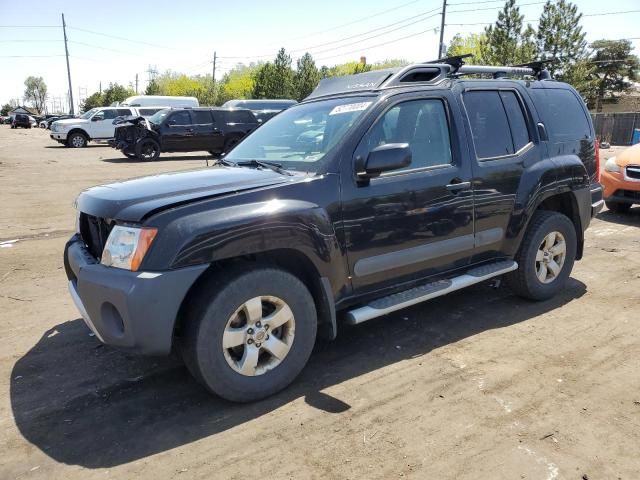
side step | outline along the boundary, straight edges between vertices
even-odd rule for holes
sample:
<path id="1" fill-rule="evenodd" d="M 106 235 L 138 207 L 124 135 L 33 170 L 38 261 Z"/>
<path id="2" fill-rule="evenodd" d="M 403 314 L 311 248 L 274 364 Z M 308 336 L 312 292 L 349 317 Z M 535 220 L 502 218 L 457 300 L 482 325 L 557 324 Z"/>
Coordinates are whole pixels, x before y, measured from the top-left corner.
<path id="1" fill-rule="evenodd" d="M 449 279 L 437 281 L 415 287 L 408 290 L 377 299 L 365 305 L 346 312 L 346 323 L 355 325 L 366 321 L 446 294 L 518 269 L 518 264 L 512 260 L 504 260 L 498 262 L 474 268 L 459 276 Z"/>

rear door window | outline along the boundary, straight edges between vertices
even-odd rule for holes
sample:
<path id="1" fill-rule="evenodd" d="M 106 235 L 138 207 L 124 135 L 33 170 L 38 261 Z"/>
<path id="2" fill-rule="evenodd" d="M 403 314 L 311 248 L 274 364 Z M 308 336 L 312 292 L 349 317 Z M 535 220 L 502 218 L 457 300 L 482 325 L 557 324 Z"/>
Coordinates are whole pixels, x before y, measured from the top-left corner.
<path id="1" fill-rule="evenodd" d="M 193 119 L 193 123 L 197 125 L 211 125 L 213 122 L 211 111 L 207 110 L 194 110 L 191 112 Z"/>
<path id="2" fill-rule="evenodd" d="M 103 110 L 104 118 L 104 120 L 110 120 L 115 119 L 118 115 L 116 109 L 105 109 L 107 110 Z"/>
<path id="3" fill-rule="evenodd" d="M 117 116 L 131 116 L 132 114 L 131 110 L 129 109 L 117 109 Z"/>
<path id="4" fill-rule="evenodd" d="M 243 110 L 239 110 L 233 111 L 227 111 L 226 115 L 227 119 L 227 123 L 232 123 L 236 124 L 241 123 L 255 123 L 255 118 L 249 111 Z"/>
<path id="5" fill-rule="evenodd" d="M 464 102 L 469 120 L 476 151 L 477 157 L 481 159 L 510 155 L 515 152 L 508 121 L 507 116 L 498 91 L 469 91 L 464 94 Z"/>
<path id="6" fill-rule="evenodd" d="M 509 121 L 515 151 L 517 152 L 530 142 L 530 135 L 522 105 L 515 91 L 500 91 L 500 95 Z"/>

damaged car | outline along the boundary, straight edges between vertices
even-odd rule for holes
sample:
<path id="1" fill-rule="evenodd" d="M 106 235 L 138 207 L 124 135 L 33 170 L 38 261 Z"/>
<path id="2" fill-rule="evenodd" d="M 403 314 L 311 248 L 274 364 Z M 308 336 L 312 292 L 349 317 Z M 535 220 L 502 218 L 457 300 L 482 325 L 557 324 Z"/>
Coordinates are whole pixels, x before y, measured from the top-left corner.
<path id="1" fill-rule="evenodd" d="M 128 117 L 118 120 L 114 138 L 109 145 L 121 151 L 125 156 L 146 161 L 153 161 L 159 158 L 161 152 L 177 152 L 206 151 L 215 156 L 228 152 L 240 142 L 242 138 L 257 127 L 258 123 L 251 111 L 242 109 L 210 108 L 163 109 L 148 118 L 140 117 Z"/>

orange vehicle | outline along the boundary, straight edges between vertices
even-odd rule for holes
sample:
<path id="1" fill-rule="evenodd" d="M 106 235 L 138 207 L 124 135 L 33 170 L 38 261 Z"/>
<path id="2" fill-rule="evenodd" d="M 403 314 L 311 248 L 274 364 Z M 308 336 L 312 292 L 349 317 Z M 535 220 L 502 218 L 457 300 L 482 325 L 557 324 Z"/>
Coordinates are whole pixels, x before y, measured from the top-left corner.
<path id="1" fill-rule="evenodd" d="M 640 204 L 640 144 L 635 145 L 626 149 L 616 156 L 609 158 L 606 162 L 601 177 L 601 183 L 604 188 L 604 197 L 607 208 L 615 212 L 623 213 L 628 211 L 633 204 Z"/>

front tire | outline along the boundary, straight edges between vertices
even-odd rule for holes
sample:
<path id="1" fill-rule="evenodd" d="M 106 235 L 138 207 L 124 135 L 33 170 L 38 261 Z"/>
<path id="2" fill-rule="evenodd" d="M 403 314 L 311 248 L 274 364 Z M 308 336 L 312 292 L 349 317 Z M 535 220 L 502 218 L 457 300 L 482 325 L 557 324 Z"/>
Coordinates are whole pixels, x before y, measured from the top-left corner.
<path id="1" fill-rule="evenodd" d="M 67 146 L 74 148 L 83 148 L 87 146 L 87 137 L 81 133 L 77 132 L 70 135 L 67 140 Z"/>
<path id="2" fill-rule="evenodd" d="M 154 161 L 158 159 L 160 155 L 160 148 L 159 143 L 152 139 L 144 139 L 137 143 L 135 149 L 137 158 L 143 161 Z"/>
<path id="3" fill-rule="evenodd" d="M 301 371 L 309 358 L 315 342 L 317 326 L 317 316 L 313 298 L 303 283 L 290 273 L 274 268 L 262 268 L 236 274 L 230 282 L 226 274 L 224 279 L 214 280 L 205 285 L 195 297 L 187 317 L 187 324 L 181 342 L 182 355 L 189 370 L 209 391 L 231 401 L 244 402 L 254 401 L 276 393 L 291 383 Z"/>
<path id="4" fill-rule="evenodd" d="M 515 258 L 519 266 L 518 269 L 505 276 L 507 283 L 515 293 L 520 296 L 534 300 L 546 300 L 557 294 L 563 287 L 571 272 L 575 260 L 577 245 L 576 233 L 574 224 L 568 217 L 560 213 L 551 211 L 537 211 L 532 218 L 519 251 Z"/>
<path id="5" fill-rule="evenodd" d="M 610 202 L 606 201 L 605 200 L 605 204 L 607 208 L 611 211 L 615 213 L 628 213 L 632 205 L 631 203 Z"/>

